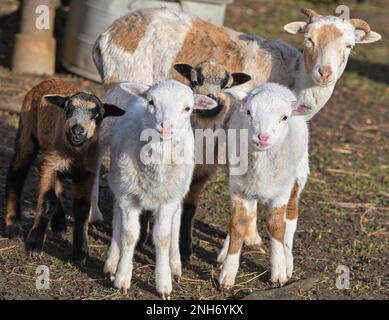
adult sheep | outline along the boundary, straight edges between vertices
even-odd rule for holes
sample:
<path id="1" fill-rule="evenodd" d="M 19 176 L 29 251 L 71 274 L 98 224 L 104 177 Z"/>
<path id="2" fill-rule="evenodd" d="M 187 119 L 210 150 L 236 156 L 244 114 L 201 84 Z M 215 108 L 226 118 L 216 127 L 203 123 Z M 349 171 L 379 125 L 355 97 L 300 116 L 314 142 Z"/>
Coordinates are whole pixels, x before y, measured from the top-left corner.
<path id="1" fill-rule="evenodd" d="M 275 82 L 290 88 L 301 102 L 312 107 L 308 120 L 326 104 L 334 89 L 336 82 L 343 73 L 352 47 L 357 43 L 370 43 L 380 40 L 381 36 L 372 30 L 367 22 L 359 19 L 345 19 L 333 16 L 323 16 L 310 9 L 302 9 L 301 12 L 308 17 L 308 22 L 291 22 L 283 27 L 288 33 L 304 35 L 304 51 L 302 52 L 280 40 L 267 40 L 261 37 L 237 32 L 224 27 L 219 27 L 183 12 L 174 12 L 164 8 L 162 9 L 146 9 L 130 13 L 116 20 L 96 41 L 93 52 L 94 61 L 103 81 L 107 85 L 121 81 L 135 81 L 150 84 L 162 79 L 172 78 L 187 82 L 187 80 L 175 71 L 173 67 L 177 62 L 195 65 L 207 59 L 222 64 L 231 72 L 244 72 L 252 76 L 252 80 L 240 88 L 250 90 L 254 85 L 266 82 Z M 196 210 L 195 204 L 185 201 L 182 221 L 192 221 Z M 191 252 L 190 234 L 186 233 L 181 234 L 182 257 L 190 256 Z M 198 193 L 204 185 L 203 180 L 200 184 L 192 184 L 187 198 L 192 199 L 191 194 Z M 180 230 L 189 231 L 188 227 Z"/>

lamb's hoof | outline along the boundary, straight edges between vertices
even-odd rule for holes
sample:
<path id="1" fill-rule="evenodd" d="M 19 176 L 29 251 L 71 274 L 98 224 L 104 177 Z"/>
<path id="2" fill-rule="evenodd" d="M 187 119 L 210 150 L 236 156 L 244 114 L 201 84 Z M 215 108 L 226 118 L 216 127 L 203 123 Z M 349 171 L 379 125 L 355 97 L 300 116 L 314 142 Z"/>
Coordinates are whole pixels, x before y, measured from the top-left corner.
<path id="1" fill-rule="evenodd" d="M 270 279 L 273 286 L 274 287 L 281 287 L 285 285 L 287 283 L 288 279 L 287 275 L 286 274 L 286 270 L 278 270 L 275 272 L 273 271 L 271 275 L 271 279 Z"/>
<path id="2" fill-rule="evenodd" d="M 161 299 L 164 300 L 170 300 L 170 294 L 161 294 Z"/>
<path id="3" fill-rule="evenodd" d="M 21 225 L 18 221 L 18 223 L 14 223 L 10 225 L 6 226 L 5 231 L 6 236 L 11 239 L 14 239 L 23 241 L 23 230 Z"/>
<path id="4" fill-rule="evenodd" d="M 28 236 L 26 242 L 25 247 L 28 255 L 33 258 L 36 258 L 42 253 L 44 244 L 44 234 L 38 231 L 33 229 Z"/>
<path id="5" fill-rule="evenodd" d="M 114 283 L 114 287 L 115 287 L 123 294 L 127 294 L 127 293 L 131 286 L 131 276 L 126 276 L 116 275 Z"/>
<path id="6" fill-rule="evenodd" d="M 222 272 L 219 278 L 219 289 L 222 290 L 228 290 L 232 288 L 234 286 L 235 282 L 235 277 L 233 277 L 227 274 L 225 274 Z"/>
<path id="7" fill-rule="evenodd" d="M 80 266 L 82 267 L 86 265 L 88 258 L 88 251 L 83 250 L 80 252 L 74 252 L 73 255 L 73 263 L 78 266 Z"/>

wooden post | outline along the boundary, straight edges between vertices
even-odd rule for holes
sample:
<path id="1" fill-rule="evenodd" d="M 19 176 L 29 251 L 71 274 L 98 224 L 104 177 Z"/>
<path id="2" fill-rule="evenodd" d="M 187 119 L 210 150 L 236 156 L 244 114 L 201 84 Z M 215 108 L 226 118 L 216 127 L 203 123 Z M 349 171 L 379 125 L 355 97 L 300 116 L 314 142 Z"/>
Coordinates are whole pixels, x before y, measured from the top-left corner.
<path id="1" fill-rule="evenodd" d="M 14 52 L 13 53 L 12 70 L 16 73 L 23 73 L 46 74 L 52 75 L 55 71 L 55 51 L 56 43 L 53 37 L 54 30 L 55 8 L 56 1 L 50 0 L 24 0 L 22 3 L 22 8 L 21 29 L 20 33 L 16 35 Z"/>

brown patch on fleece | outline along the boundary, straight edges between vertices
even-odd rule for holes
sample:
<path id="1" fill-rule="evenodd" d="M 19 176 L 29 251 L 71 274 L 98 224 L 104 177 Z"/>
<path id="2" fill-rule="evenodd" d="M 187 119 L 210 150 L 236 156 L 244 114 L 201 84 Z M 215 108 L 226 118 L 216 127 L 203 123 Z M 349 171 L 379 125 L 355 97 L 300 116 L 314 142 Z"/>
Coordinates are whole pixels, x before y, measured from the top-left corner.
<path id="1" fill-rule="evenodd" d="M 267 218 L 266 221 L 267 228 L 272 238 L 276 239 L 282 243 L 284 242 L 284 238 L 286 226 L 285 219 L 286 210 L 286 206 L 276 208 L 272 208 L 271 212 Z"/>

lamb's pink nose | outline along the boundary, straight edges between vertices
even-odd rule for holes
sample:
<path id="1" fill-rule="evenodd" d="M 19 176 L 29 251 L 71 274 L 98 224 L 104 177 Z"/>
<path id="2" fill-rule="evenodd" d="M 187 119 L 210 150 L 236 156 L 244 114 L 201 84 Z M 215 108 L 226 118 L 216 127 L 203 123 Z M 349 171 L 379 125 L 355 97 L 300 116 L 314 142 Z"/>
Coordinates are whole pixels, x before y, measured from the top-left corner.
<path id="1" fill-rule="evenodd" d="M 167 135 L 172 133 L 172 130 L 173 126 L 170 120 L 165 120 L 160 123 L 162 133 Z"/>
<path id="2" fill-rule="evenodd" d="M 269 135 L 265 133 L 262 133 L 258 135 L 259 143 L 262 145 L 266 145 L 268 144 L 269 136 Z"/>

